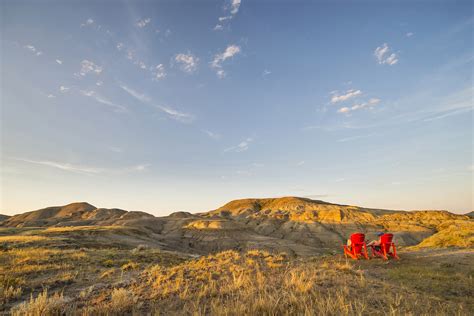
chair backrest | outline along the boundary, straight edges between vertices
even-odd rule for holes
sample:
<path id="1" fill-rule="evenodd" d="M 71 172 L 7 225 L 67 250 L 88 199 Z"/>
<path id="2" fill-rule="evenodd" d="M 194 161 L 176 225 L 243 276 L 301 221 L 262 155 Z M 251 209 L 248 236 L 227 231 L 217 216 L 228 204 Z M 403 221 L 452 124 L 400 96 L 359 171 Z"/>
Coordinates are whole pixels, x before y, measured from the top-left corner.
<path id="1" fill-rule="evenodd" d="M 383 234 L 380 238 L 380 243 L 381 247 L 386 248 L 384 249 L 388 252 L 390 249 L 392 242 L 393 238 L 393 234 L 387 233 L 385 234 Z"/>
<path id="2" fill-rule="evenodd" d="M 351 243 L 353 248 L 355 251 L 355 253 L 361 253 L 365 239 L 365 234 L 361 233 L 355 233 L 350 236 Z"/>

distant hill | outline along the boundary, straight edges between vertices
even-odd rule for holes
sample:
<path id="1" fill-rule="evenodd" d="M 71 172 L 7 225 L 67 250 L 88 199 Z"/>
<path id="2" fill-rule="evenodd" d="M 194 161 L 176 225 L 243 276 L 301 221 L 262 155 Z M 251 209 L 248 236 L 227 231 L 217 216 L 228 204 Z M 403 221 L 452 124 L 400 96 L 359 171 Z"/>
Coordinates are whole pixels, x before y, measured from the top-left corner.
<path id="1" fill-rule="evenodd" d="M 105 225 L 113 223 L 113 221 L 125 218 L 130 219 L 138 217 L 155 217 L 149 214 L 141 212 L 129 212 L 119 209 L 112 209 L 98 208 L 86 202 L 78 202 L 62 206 L 49 207 L 17 215 L 11 216 L 0 224 L 4 226 L 17 227 L 34 227 L 57 226 L 75 226 L 98 225 Z"/>
<path id="2" fill-rule="evenodd" d="M 0 215 L 0 223 L 5 220 L 9 218 L 10 216 L 5 215 L 1 214 Z"/>
<path id="3" fill-rule="evenodd" d="M 474 211 L 472 211 L 470 212 L 465 214 L 465 215 L 471 217 L 469 218 L 474 218 Z"/>
<path id="4" fill-rule="evenodd" d="M 136 238 L 144 238 L 167 250 L 203 254 L 229 249 L 246 249 L 261 248 L 273 251 L 284 251 L 291 255 L 311 255 L 341 250 L 341 246 L 353 232 L 365 232 L 368 240 L 376 238 L 376 233 L 382 231 L 392 232 L 395 236 L 395 242 L 400 246 L 413 246 L 454 224 L 465 224 L 474 221 L 468 216 L 455 214 L 445 211 L 400 211 L 366 208 L 347 205 L 334 204 L 322 201 L 296 197 L 285 197 L 281 198 L 253 199 L 234 200 L 213 211 L 196 214 L 185 212 L 177 212 L 160 218 L 143 212 L 128 212 L 124 210 L 99 208 L 84 202 L 55 207 L 50 207 L 13 216 L 0 223 L 0 226 L 17 227 L 99 226 L 120 226 L 131 229 Z M 434 242 L 429 245 L 442 247 L 448 244 Z M 442 233 L 449 235 L 456 229 Z M 473 226 L 466 225 L 469 231 Z M 97 235 L 104 230 L 98 230 Z"/>
<path id="5" fill-rule="evenodd" d="M 414 249 L 425 248 L 440 248 L 453 247 L 474 248 L 474 221 L 458 221 L 452 224 L 444 225 L 447 227 L 440 227 L 439 231 L 431 236 L 430 236 L 425 239 L 420 243 L 414 247 Z"/>

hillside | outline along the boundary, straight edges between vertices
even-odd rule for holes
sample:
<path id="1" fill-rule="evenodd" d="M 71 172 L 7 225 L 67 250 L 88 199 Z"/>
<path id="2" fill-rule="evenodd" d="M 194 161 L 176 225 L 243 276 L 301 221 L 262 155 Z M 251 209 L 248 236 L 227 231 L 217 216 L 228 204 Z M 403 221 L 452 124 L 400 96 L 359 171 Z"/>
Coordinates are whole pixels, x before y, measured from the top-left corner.
<path id="1" fill-rule="evenodd" d="M 290 255 L 307 256 L 318 254 L 327 254 L 338 250 L 352 232 L 363 232 L 367 234 L 367 239 L 374 239 L 377 231 L 389 231 L 394 233 L 397 246 L 413 246 L 451 224 L 473 221 L 467 216 L 453 214 L 446 211 L 397 211 L 365 208 L 295 197 L 234 200 L 213 211 L 195 214 L 180 211 L 160 218 L 143 212 L 129 212 L 124 210 L 99 208 L 87 203 L 74 203 L 64 206 L 50 207 L 13 216 L 4 221 L 0 225 L 6 227 L 59 227 L 64 226 L 99 227 L 127 227 L 128 240 L 142 240 L 145 244 L 167 250 L 204 255 L 209 253 L 231 249 L 252 249 L 257 248 L 286 253 Z M 100 236 L 107 239 L 114 238 L 121 239 L 118 233 L 110 233 L 110 229 L 94 230 L 90 233 L 88 229 L 80 231 L 84 239 Z"/>
<path id="2" fill-rule="evenodd" d="M 76 226 L 99 225 L 106 225 L 121 219 L 130 219 L 146 217 L 155 217 L 151 215 L 143 212 L 129 212 L 119 209 L 112 209 L 98 208 L 86 202 L 70 203 L 64 206 L 59 206 L 49 207 L 12 216 L 5 220 L 1 225 L 12 227 L 38 227 L 61 226 Z"/>
<path id="3" fill-rule="evenodd" d="M 457 221 L 452 223 L 448 223 L 440 227 L 439 231 L 423 240 L 422 242 L 417 245 L 413 247 L 414 249 L 429 248 L 442 248 L 451 247 L 474 248 L 474 221 Z"/>

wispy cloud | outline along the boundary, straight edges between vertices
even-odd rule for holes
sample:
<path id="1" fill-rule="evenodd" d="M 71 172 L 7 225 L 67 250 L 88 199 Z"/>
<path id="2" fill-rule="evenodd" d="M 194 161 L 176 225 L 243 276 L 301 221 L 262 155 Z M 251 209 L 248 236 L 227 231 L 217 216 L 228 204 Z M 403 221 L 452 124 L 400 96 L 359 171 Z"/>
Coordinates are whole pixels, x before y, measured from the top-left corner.
<path id="1" fill-rule="evenodd" d="M 225 50 L 224 52 L 216 54 L 213 59 L 211 63 L 211 67 L 215 70 L 218 77 L 223 79 L 226 75 L 225 71 L 223 70 L 222 63 L 226 60 L 233 57 L 241 52 L 241 50 L 240 46 L 234 45 L 229 45 Z"/>
<path id="2" fill-rule="evenodd" d="M 62 60 L 57 59 L 55 60 L 57 64 L 58 63 L 60 65 L 64 64 L 63 63 Z"/>
<path id="3" fill-rule="evenodd" d="M 265 77 L 271 74 L 272 72 L 266 69 L 262 72 L 262 76 Z"/>
<path id="4" fill-rule="evenodd" d="M 224 6 L 224 12 L 229 15 L 219 17 L 218 19 L 218 23 L 215 25 L 214 30 L 218 31 L 224 29 L 224 25 L 234 18 L 234 17 L 238 12 L 240 8 L 241 2 L 241 0 L 230 0 L 230 3 Z"/>
<path id="5" fill-rule="evenodd" d="M 389 47 L 385 42 L 383 45 L 376 48 L 374 52 L 374 55 L 378 63 L 381 64 L 395 65 L 398 61 L 398 57 L 396 53 L 391 53 L 391 49 Z"/>
<path id="6" fill-rule="evenodd" d="M 127 111 L 125 107 L 121 105 L 115 103 L 109 100 L 104 97 L 99 95 L 94 91 L 80 91 L 84 94 L 83 95 L 94 98 L 96 101 L 100 103 L 114 108 L 116 111 L 121 112 L 125 112 Z"/>
<path id="7" fill-rule="evenodd" d="M 474 87 L 471 86 L 464 89 L 458 91 L 450 95 L 443 99 L 438 107 L 428 110 L 424 110 L 412 113 L 408 113 L 406 117 L 410 122 L 417 121 L 422 121 L 427 122 L 434 121 L 457 115 L 474 111 L 474 104 L 472 101 L 472 96 L 474 93 Z"/>
<path id="8" fill-rule="evenodd" d="M 221 139 L 221 135 L 217 133 L 207 130 L 202 131 L 209 136 L 211 138 L 215 140 L 217 140 Z"/>
<path id="9" fill-rule="evenodd" d="M 176 55 L 174 59 L 177 64 L 178 64 L 180 69 L 185 72 L 190 73 L 192 73 L 196 71 L 198 65 L 199 59 L 192 54 L 191 53 L 185 54 L 181 53 Z"/>
<path id="10" fill-rule="evenodd" d="M 36 56 L 39 56 L 43 54 L 43 52 L 37 49 L 35 46 L 31 45 L 28 45 L 24 46 L 25 48 L 34 53 L 35 53 Z"/>
<path id="11" fill-rule="evenodd" d="M 406 97 L 397 101 L 397 103 L 402 104 L 409 110 L 403 112 L 397 115 L 393 115 L 386 117 L 382 117 L 374 123 L 361 125 L 355 124 L 345 123 L 341 125 L 321 126 L 309 126 L 304 128 L 304 130 L 321 129 L 329 131 L 344 130 L 350 129 L 354 130 L 363 129 L 392 126 L 397 126 L 410 123 L 419 122 L 431 122 L 467 113 L 474 112 L 474 103 L 472 103 L 472 96 L 474 92 L 474 87 L 468 87 L 457 91 L 446 97 L 440 100 L 435 100 L 432 107 L 418 110 L 412 110 L 417 108 L 413 105 L 419 104 L 420 98 L 416 96 Z M 433 93 L 432 89 L 428 89 L 429 93 Z"/>
<path id="12" fill-rule="evenodd" d="M 190 122 L 194 120 L 194 116 L 188 113 L 181 112 L 177 110 L 167 106 L 158 105 L 154 105 L 154 106 L 162 111 L 167 114 L 171 118 L 178 121 L 185 122 Z"/>
<path id="13" fill-rule="evenodd" d="M 83 60 L 81 63 L 81 68 L 79 74 L 79 75 L 84 77 L 85 76 L 90 73 L 96 74 L 98 75 L 102 73 L 103 69 L 103 67 L 97 65 L 93 62 L 88 60 Z"/>
<path id="14" fill-rule="evenodd" d="M 137 27 L 142 28 L 146 27 L 151 21 L 151 18 L 147 18 L 143 19 L 140 19 L 136 24 Z"/>
<path id="15" fill-rule="evenodd" d="M 408 32 L 407 34 L 406 32 L 406 37 L 411 37 L 415 34 L 412 32 Z"/>
<path id="16" fill-rule="evenodd" d="M 426 122 L 433 121 L 443 119 L 448 117 L 464 113 L 467 113 L 473 111 L 473 107 L 471 106 L 472 107 L 467 107 L 456 109 L 446 110 L 437 112 L 433 115 L 422 120 Z"/>
<path id="17" fill-rule="evenodd" d="M 375 134 L 370 134 L 368 135 L 362 135 L 352 136 L 336 140 L 338 141 L 336 142 L 347 142 L 364 138 L 370 137 L 374 135 Z"/>
<path id="18" fill-rule="evenodd" d="M 148 103 L 151 102 L 151 99 L 147 96 L 144 94 L 139 93 L 131 88 L 128 87 L 128 86 L 121 84 L 120 87 L 129 94 L 138 100 L 144 103 Z"/>
<path id="19" fill-rule="evenodd" d="M 21 158 L 15 158 L 15 160 L 25 162 L 32 164 L 40 165 L 58 169 L 69 172 L 84 174 L 94 175 L 101 174 L 117 174 L 129 172 L 139 172 L 147 170 L 150 165 L 148 164 L 141 164 L 127 167 L 119 168 L 103 168 L 72 164 L 71 163 L 54 161 L 44 160 L 37 160 Z"/>
<path id="20" fill-rule="evenodd" d="M 81 24 L 81 27 L 91 26 L 95 23 L 93 19 L 92 18 L 88 18 L 85 22 Z"/>
<path id="21" fill-rule="evenodd" d="M 355 97 L 362 94 L 361 90 L 349 89 L 351 90 L 347 90 L 344 94 L 338 94 L 338 92 L 337 91 L 333 91 L 332 94 L 333 94 L 331 98 L 331 103 L 335 103 L 342 102 L 346 101 Z"/>
<path id="22" fill-rule="evenodd" d="M 238 13 L 241 3 L 241 0 L 232 0 L 231 5 L 231 14 L 233 14 L 234 15 Z"/>
<path id="23" fill-rule="evenodd" d="M 59 87 L 59 91 L 62 93 L 65 93 L 69 91 L 70 89 L 71 88 L 62 85 Z"/>
<path id="24" fill-rule="evenodd" d="M 79 173 L 95 174 L 102 173 L 104 169 L 82 166 L 80 165 L 76 165 L 68 163 L 54 161 L 40 160 L 34 160 L 28 159 L 18 158 L 15 160 L 17 160 L 33 164 L 41 165 L 72 172 Z"/>
<path id="25" fill-rule="evenodd" d="M 194 116 L 191 114 L 179 111 L 171 107 L 163 105 L 159 105 L 153 104 L 151 98 L 144 94 L 138 92 L 131 88 L 123 84 L 119 84 L 121 88 L 133 97 L 143 103 L 153 107 L 168 115 L 168 117 L 181 122 L 188 123 L 194 120 Z"/>
<path id="26" fill-rule="evenodd" d="M 165 68 L 166 67 L 162 64 L 159 64 L 153 68 L 151 68 L 151 71 L 153 76 L 153 80 L 159 80 L 164 79 L 167 75 Z"/>
<path id="27" fill-rule="evenodd" d="M 151 73 L 155 80 L 158 79 L 162 79 L 167 76 L 166 75 L 164 71 L 164 64 L 160 64 L 154 67 L 148 67 L 146 63 L 137 56 L 135 49 L 132 48 L 127 46 L 123 43 L 119 41 L 116 45 L 116 49 L 120 52 L 125 52 L 124 56 L 134 65 L 138 67 L 143 70 L 147 70 L 148 69 Z M 161 65 L 162 69 L 157 69 L 160 65 Z M 161 77 L 156 77 L 161 74 Z M 156 71 L 159 70 L 161 71 Z"/>
<path id="28" fill-rule="evenodd" d="M 354 104 L 353 106 L 349 107 L 343 107 L 338 110 L 338 113 L 344 113 L 346 114 L 352 112 L 350 111 L 355 111 L 363 109 L 370 109 L 374 107 L 379 104 L 381 100 L 377 98 L 372 98 L 368 100 L 370 101 Z"/>
<path id="29" fill-rule="evenodd" d="M 237 144 L 239 145 L 234 146 L 224 149 L 224 152 L 243 152 L 248 150 L 249 148 L 250 143 L 254 142 L 252 138 L 248 138 Z"/>
<path id="30" fill-rule="evenodd" d="M 85 96 L 94 98 L 98 103 L 114 108 L 115 112 L 125 112 L 127 111 L 126 107 L 123 106 L 115 103 L 102 96 L 98 95 L 95 91 L 91 90 L 81 90 L 80 93 Z"/>

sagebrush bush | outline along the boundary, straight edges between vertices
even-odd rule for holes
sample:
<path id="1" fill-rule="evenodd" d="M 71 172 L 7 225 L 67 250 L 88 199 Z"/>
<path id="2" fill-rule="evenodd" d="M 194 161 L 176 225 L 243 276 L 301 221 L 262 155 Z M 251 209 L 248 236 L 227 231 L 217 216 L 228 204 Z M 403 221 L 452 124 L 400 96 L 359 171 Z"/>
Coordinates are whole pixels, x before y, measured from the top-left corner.
<path id="1" fill-rule="evenodd" d="M 18 305 L 11 310 L 12 315 L 24 316 L 29 315 L 33 316 L 46 315 L 59 315 L 64 314 L 67 308 L 66 305 L 67 301 L 62 294 L 55 293 L 51 296 L 48 296 L 48 292 L 45 288 L 36 298 L 31 294 L 30 300 L 22 303 Z"/>

